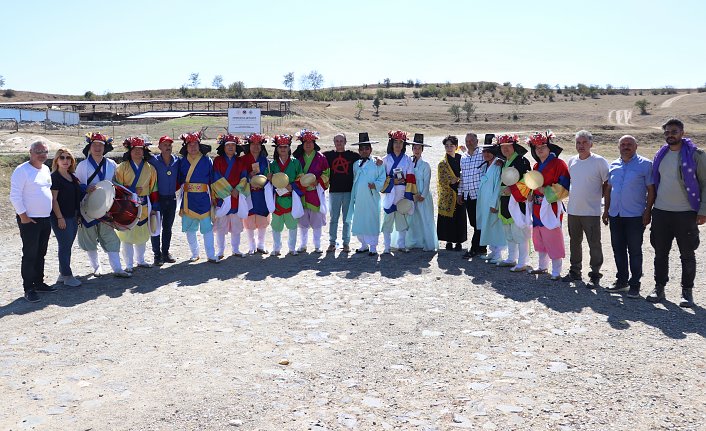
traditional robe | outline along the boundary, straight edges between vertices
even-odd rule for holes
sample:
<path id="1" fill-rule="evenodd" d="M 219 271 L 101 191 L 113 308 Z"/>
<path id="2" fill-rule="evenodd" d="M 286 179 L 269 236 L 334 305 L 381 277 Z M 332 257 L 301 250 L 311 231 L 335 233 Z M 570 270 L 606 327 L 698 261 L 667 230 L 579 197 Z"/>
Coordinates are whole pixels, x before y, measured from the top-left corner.
<path id="1" fill-rule="evenodd" d="M 383 202 L 384 217 L 382 231 L 389 233 L 394 230 L 401 231 L 405 231 L 409 228 L 406 218 L 409 214 L 401 214 L 397 212 L 397 203 L 404 198 L 413 201 L 413 195 L 417 192 L 416 179 L 414 173 L 414 165 L 410 157 L 403 153 L 396 157 L 393 153 L 389 153 L 383 159 L 385 170 L 387 177 L 381 193 L 384 193 Z M 396 185 L 394 183 L 395 170 L 399 170 L 405 183 Z M 412 204 L 412 212 L 414 207 Z"/>
<path id="2" fill-rule="evenodd" d="M 496 158 L 489 164 L 484 167 L 485 172 L 482 174 L 479 189 L 476 214 L 477 224 L 481 231 L 480 245 L 505 246 L 506 244 L 505 235 L 503 230 L 502 223 L 498 217 L 498 213 L 491 213 L 490 208 L 499 209 L 500 180 L 501 168 L 496 162 L 500 159 Z"/>
<path id="3" fill-rule="evenodd" d="M 178 185 L 183 184 L 184 188 L 182 202 L 179 215 L 198 220 L 202 220 L 210 216 L 211 206 L 211 201 L 210 186 L 213 181 L 213 165 L 211 159 L 205 155 L 199 154 L 194 158 L 188 155 L 179 160 L 178 177 Z"/>
<path id="4" fill-rule="evenodd" d="M 317 185 L 320 185 L 324 190 L 328 189 L 330 175 L 330 171 L 327 159 L 322 153 L 315 151 L 308 155 L 304 153 L 297 159 L 301 165 L 303 174 L 310 173 L 315 175 L 317 182 L 313 185 L 305 188 L 298 182 L 300 189 L 304 192 L 302 201 L 304 210 L 309 209 L 318 213 L 321 204 L 317 190 Z"/>
<path id="5" fill-rule="evenodd" d="M 417 189 L 417 193 L 423 197 L 424 201 L 415 201 L 415 211 L 413 215 L 409 217 L 409 229 L 406 238 L 406 245 L 410 248 L 421 248 L 426 251 L 435 251 L 438 247 L 438 241 L 434 217 L 434 204 L 432 195 L 430 190 L 431 174 L 430 164 L 421 158 L 416 160 L 413 159 L 415 176 Z"/>
<path id="6" fill-rule="evenodd" d="M 352 226 L 351 231 L 354 236 L 378 236 L 380 231 L 380 214 L 381 202 L 380 191 L 382 191 L 386 179 L 385 168 L 382 166 L 377 166 L 374 160 L 361 160 L 354 162 L 353 169 L 354 179 L 350 203 L 347 215 L 348 221 L 352 221 Z M 375 190 L 369 188 L 369 183 L 375 183 Z"/>
<path id="7" fill-rule="evenodd" d="M 259 173 L 266 176 L 269 166 L 269 160 L 264 156 L 260 156 L 256 159 L 250 152 L 241 157 L 242 163 L 241 178 L 246 178 L 246 181 L 249 183 L 251 179 L 250 175 L 253 170 L 252 165 L 257 162 L 259 166 Z M 253 206 L 249 212 L 249 216 L 256 215 L 267 217 L 269 213 L 266 203 L 264 188 L 253 189 L 251 185 L 250 190 L 250 196 Z"/>
<path id="8" fill-rule="evenodd" d="M 282 163 L 279 156 L 275 155 L 275 159 L 269 164 L 269 173 L 274 174 L 280 172 L 286 173 L 293 191 L 285 194 L 281 196 L 275 192 L 275 210 L 272 219 L 272 229 L 280 233 L 286 226 L 289 230 L 297 228 L 297 220 L 292 217 L 292 193 L 299 199 L 304 193 L 298 186 L 297 181 L 302 174 L 302 168 L 298 160 L 292 157 Z"/>
<path id="9" fill-rule="evenodd" d="M 242 186 L 247 182 L 243 180 L 241 185 L 241 173 L 242 169 L 241 160 L 234 155 L 231 159 L 224 155 L 218 156 L 213 160 L 213 176 L 212 193 L 217 197 L 216 204 L 219 208 L 223 203 L 224 198 L 230 199 L 230 211 L 226 214 L 237 214 L 239 205 L 239 199 L 231 195 L 233 188 L 237 188 L 240 192 L 244 191 Z"/>
<path id="10" fill-rule="evenodd" d="M 136 244 L 145 244 L 150 238 L 150 233 L 148 223 L 150 209 L 158 210 L 157 175 L 156 171 L 153 166 L 144 160 L 137 166 L 132 160 L 121 162 L 116 169 L 114 182 L 127 188 L 134 193 L 137 193 L 142 207 L 140 218 L 136 226 L 129 230 L 125 231 L 118 231 L 117 236 L 123 243 Z M 136 192 L 137 187 L 141 187 L 141 193 Z"/>

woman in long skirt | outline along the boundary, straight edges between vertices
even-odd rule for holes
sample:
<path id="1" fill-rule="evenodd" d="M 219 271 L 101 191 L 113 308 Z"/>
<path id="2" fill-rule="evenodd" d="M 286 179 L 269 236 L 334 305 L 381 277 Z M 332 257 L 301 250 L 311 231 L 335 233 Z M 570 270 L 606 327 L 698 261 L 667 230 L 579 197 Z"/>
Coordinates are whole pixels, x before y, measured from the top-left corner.
<path id="1" fill-rule="evenodd" d="M 456 136 L 449 135 L 442 141 L 445 148 L 445 155 L 438 166 L 438 191 L 439 195 L 437 227 L 438 240 L 446 241 L 446 250 L 462 251 L 462 243 L 467 240 L 467 228 L 464 207 L 458 202 L 458 188 L 460 181 L 461 170 L 460 165 L 461 155 L 456 153 L 458 146 L 458 140 Z"/>

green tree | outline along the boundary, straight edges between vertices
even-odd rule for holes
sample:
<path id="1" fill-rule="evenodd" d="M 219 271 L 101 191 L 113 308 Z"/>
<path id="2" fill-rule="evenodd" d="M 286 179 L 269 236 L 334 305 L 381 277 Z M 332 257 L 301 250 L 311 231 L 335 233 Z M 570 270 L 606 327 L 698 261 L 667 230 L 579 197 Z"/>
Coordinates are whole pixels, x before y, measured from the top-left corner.
<path id="1" fill-rule="evenodd" d="M 466 116 L 466 121 L 470 123 L 470 117 L 475 113 L 476 107 L 473 102 L 469 101 L 466 101 L 462 108 L 464 112 L 465 110 Z"/>
<path id="2" fill-rule="evenodd" d="M 461 107 L 457 104 L 452 104 L 448 111 L 450 113 L 455 117 L 455 122 L 459 122 L 460 120 Z"/>
<path id="3" fill-rule="evenodd" d="M 640 109 L 640 115 L 648 115 L 648 111 L 647 110 L 650 104 L 650 102 L 643 98 L 635 102 L 635 106 Z"/>
<path id="4" fill-rule="evenodd" d="M 237 98 L 244 98 L 245 96 L 245 87 L 243 82 L 242 81 L 238 81 L 229 85 L 228 90 L 228 94 L 230 97 Z"/>
<path id="5" fill-rule="evenodd" d="M 389 78 L 385 78 L 383 82 L 385 87 L 386 88 L 390 88 L 391 82 Z"/>
<path id="6" fill-rule="evenodd" d="M 364 108 L 364 107 L 361 101 L 359 100 L 358 100 L 355 106 L 356 112 L 355 118 L 359 119 L 361 118 L 361 114 Z"/>
<path id="7" fill-rule="evenodd" d="M 375 114 L 376 116 L 379 115 L 379 108 L 381 103 L 379 98 L 377 97 L 376 96 L 373 102 L 373 106 L 375 110 Z"/>
<path id="8" fill-rule="evenodd" d="M 91 91 L 86 91 L 84 95 L 84 97 L 85 99 L 90 101 L 95 99 L 95 94 Z"/>

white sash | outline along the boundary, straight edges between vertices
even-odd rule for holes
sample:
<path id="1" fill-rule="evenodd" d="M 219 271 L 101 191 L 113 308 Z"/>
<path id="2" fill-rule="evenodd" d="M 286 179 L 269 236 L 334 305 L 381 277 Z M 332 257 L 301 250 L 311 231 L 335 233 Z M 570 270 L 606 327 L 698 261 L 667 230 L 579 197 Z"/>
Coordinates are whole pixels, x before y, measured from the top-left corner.
<path id="1" fill-rule="evenodd" d="M 317 189 L 317 194 L 320 202 L 319 211 L 323 214 L 327 214 L 328 210 L 328 204 L 326 200 L 324 188 L 319 184 L 317 184 L 316 191 Z"/>
<path id="2" fill-rule="evenodd" d="M 553 229 L 557 228 L 561 226 L 561 215 L 563 212 L 563 204 L 561 201 L 557 201 L 557 214 L 555 214 L 550 203 L 548 202 L 546 198 L 543 198 L 540 209 L 540 220 L 545 227 L 549 229 Z"/>
<path id="3" fill-rule="evenodd" d="M 246 219 L 249 215 L 249 211 L 253 208 L 251 196 L 247 196 L 243 193 L 239 193 L 238 203 L 238 207 L 237 216 L 242 219 Z"/>
<path id="4" fill-rule="evenodd" d="M 300 218 L 303 216 L 304 212 L 303 206 L 301 201 L 301 197 L 296 194 L 296 192 L 292 191 L 292 209 L 291 213 L 293 218 L 296 219 Z"/>
<path id="5" fill-rule="evenodd" d="M 275 204 L 274 190 L 272 185 L 269 181 L 265 186 L 264 189 L 265 199 L 267 208 L 270 213 L 274 213 L 275 209 L 276 209 Z"/>
<path id="6" fill-rule="evenodd" d="M 511 217 L 516 225 L 521 228 L 524 228 L 528 226 L 532 226 L 532 203 L 528 200 L 526 203 L 526 209 L 524 214 L 521 210 L 519 204 L 516 200 L 513 195 L 510 195 L 510 198 L 508 207 Z"/>

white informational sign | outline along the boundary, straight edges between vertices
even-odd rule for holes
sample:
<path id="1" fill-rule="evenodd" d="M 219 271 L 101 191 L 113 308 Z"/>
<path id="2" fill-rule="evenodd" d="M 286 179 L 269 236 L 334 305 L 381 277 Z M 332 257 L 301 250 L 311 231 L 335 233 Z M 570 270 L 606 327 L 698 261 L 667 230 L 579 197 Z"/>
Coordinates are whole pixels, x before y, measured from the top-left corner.
<path id="1" fill-rule="evenodd" d="M 261 108 L 228 108 L 228 133 L 233 134 L 243 133 L 241 134 L 260 133 L 261 131 Z"/>

